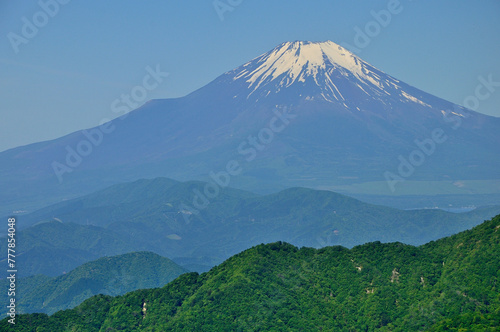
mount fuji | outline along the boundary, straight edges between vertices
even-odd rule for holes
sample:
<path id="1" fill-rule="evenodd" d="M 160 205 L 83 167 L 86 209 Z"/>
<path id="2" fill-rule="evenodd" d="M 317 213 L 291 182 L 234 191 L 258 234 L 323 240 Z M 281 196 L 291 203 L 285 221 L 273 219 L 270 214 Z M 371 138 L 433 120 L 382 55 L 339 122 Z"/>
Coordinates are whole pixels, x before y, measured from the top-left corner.
<path id="1" fill-rule="evenodd" d="M 32 210 L 61 200 L 83 195 L 119 182 L 163 176 L 181 180 L 216 180 L 217 173 L 233 171 L 225 185 L 261 192 L 270 192 L 294 186 L 339 190 L 349 194 L 348 188 L 357 187 L 360 193 L 368 193 L 375 188 L 382 193 L 416 193 L 404 186 L 427 187 L 431 182 L 435 188 L 427 194 L 446 193 L 468 195 L 486 193 L 500 194 L 498 165 L 500 161 L 500 119 L 469 110 L 415 88 L 381 71 L 332 41 L 322 42 L 295 41 L 287 42 L 231 71 L 224 73 L 212 82 L 184 97 L 150 101 L 141 107 L 102 126 L 76 132 L 57 139 L 16 148 L 0 153 L 1 214 L 9 214 L 16 210 Z M 469 187 L 469 183 L 493 183 L 485 191 Z"/>

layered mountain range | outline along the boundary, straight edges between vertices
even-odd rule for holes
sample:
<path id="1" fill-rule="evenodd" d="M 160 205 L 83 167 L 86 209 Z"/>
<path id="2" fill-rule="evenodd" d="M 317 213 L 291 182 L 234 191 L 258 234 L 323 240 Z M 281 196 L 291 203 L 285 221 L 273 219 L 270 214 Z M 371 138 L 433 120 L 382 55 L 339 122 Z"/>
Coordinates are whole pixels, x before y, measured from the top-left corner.
<path id="1" fill-rule="evenodd" d="M 164 178 L 158 178 L 115 185 L 92 194 L 56 204 L 18 218 L 16 240 L 17 265 L 20 277 L 42 274 L 54 277 L 69 271 L 86 262 L 105 256 L 118 255 L 134 251 L 150 251 L 168 258 L 191 271 L 203 272 L 233 255 L 257 244 L 278 241 L 286 241 L 297 246 L 320 247 L 335 245 L 350 247 L 372 241 L 392 242 L 396 241 L 418 245 L 468 229 L 500 213 L 500 206 L 482 207 L 466 213 L 459 214 L 432 209 L 407 211 L 369 204 L 334 192 L 301 188 L 290 188 L 274 194 L 261 195 L 230 188 L 223 188 L 217 197 L 211 198 L 206 206 L 195 206 L 196 196 L 204 193 L 209 183 L 192 181 L 179 182 Z M 8 238 L 3 236 L 0 240 L 0 251 L 7 252 Z M 0 262 L 6 263 L 6 255 Z"/>
<path id="2" fill-rule="evenodd" d="M 333 42 L 285 42 L 182 98 L 154 100 L 107 123 L 53 140 L 20 147 L 0 153 L 0 215 L 16 216 L 15 248 L 18 285 L 18 313 L 35 312 L 51 313 L 76 306 L 89 297 L 99 293 L 73 310 L 59 311 L 50 317 L 40 314 L 18 316 L 21 330 L 82 330 L 260 330 L 264 329 L 329 330 L 444 330 L 472 326 L 481 330 L 498 326 L 498 216 L 472 230 L 442 239 L 477 225 L 500 212 L 500 152 L 500 119 L 469 110 L 424 92 L 389 75 Z M 366 203 L 344 194 L 394 203 L 397 196 L 413 207 L 444 205 L 452 201 L 481 206 L 459 214 L 436 209 L 400 209 Z M 111 298 L 135 289 L 161 286 L 189 270 L 206 274 L 187 273 L 160 289 L 142 290 Z M 9 243 L 4 231 L 0 231 L 0 250 L 6 254 Z"/>
<path id="3" fill-rule="evenodd" d="M 329 189 L 346 193 L 427 194 L 422 188 L 436 188 L 431 194 L 498 194 L 500 151 L 500 119 L 471 111 L 419 90 L 381 71 L 333 42 L 318 43 L 297 41 L 283 43 L 272 50 L 221 76 L 205 86 L 182 98 L 155 100 L 104 125 L 73 133 L 57 139 L 16 148 L 0 153 L 1 214 L 6 215 L 18 211 L 28 211 L 94 191 L 115 183 L 150 177 L 165 176 L 180 180 L 213 180 L 213 176 L 232 166 L 234 173 L 230 178 L 230 186 L 266 193 L 294 186 Z"/>
<path id="4" fill-rule="evenodd" d="M 93 297 L 74 309 L 57 312 L 50 317 L 44 314 L 19 315 L 16 319 L 16 330 L 23 331 L 43 330 L 52 331 L 204 331 L 399 331 L 497 331 L 500 324 L 500 298 L 498 294 L 498 283 L 500 259 L 500 215 L 471 230 L 418 247 L 395 243 L 388 244 L 370 243 L 350 249 L 334 246 L 321 249 L 300 248 L 281 242 L 256 246 L 236 255 L 204 274 L 190 273 L 181 276 L 162 288 L 135 291 L 118 297 L 100 295 Z M 0 321 L 0 329 L 9 330 L 8 317 Z"/>

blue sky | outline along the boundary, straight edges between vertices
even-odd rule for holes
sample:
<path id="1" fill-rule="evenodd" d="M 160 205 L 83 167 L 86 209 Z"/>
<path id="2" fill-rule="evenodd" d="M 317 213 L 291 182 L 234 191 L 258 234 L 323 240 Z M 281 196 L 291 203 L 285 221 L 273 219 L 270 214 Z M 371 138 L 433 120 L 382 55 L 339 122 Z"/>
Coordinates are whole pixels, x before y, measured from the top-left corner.
<path id="1" fill-rule="evenodd" d="M 110 110 L 112 102 L 143 82 L 147 66 L 170 73 L 155 89 L 148 91 L 146 99 L 177 97 L 185 95 L 203 86 L 221 74 L 236 67 L 286 41 L 302 40 L 319 41 L 329 40 L 358 47 L 357 55 L 385 72 L 418 88 L 459 104 L 474 94 L 481 77 L 500 83 L 500 1 L 425 1 L 421 0 L 381 1 L 326 0 L 308 1 L 218 0 L 219 7 L 227 9 L 220 16 L 214 6 L 214 0 L 168 1 L 91 0 L 85 1 L 65 0 L 16 1 L 0 0 L 0 151 L 38 141 L 56 138 L 80 129 L 92 127 L 117 115 Z M 493 87 L 489 95 L 478 103 L 476 111 L 500 117 L 500 87 Z M 368 45 L 355 44 L 356 28 L 365 32 L 367 26 L 375 29 L 378 24 L 378 31 L 373 30 Z M 379 24 L 372 13 L 397 8 L 385 24 Z M 25 27 L 27 21 L 31 24 L 38 22 L 36 34 Z M 41 13 L 43 4 L 52 11 L 53 16 Z M 55 9 L 53 1 L 68 2 Z"/>

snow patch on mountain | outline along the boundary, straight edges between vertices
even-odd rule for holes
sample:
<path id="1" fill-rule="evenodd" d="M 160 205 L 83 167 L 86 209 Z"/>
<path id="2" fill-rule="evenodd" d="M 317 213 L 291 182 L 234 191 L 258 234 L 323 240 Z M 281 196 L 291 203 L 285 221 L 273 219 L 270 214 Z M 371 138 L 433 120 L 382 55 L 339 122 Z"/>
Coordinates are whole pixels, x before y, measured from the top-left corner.
<path id="1" fill-rule="evenodd" d="M 361 60 L 340 46 L 330 41 L 322 43 L 298 42 L 289 42 L 285 43 L 257 59 L 260 65 L 251 72 L 245 70 L 234 79 L 245 77 L 250 86 L 258 86 L 269 77 L 273 80 L 277 78 L 283 74 L 287 75 L 289 79 L 286 86 L 293 84 L 296 80 L 303 82 L 307 76 L 311 76 L 316 79 L 320 69 L 326 69 L 328 63 L 332 64 L 339 69 L 346 69 L 360 76 L 364 76 L 363 70 L 360 64 Z"/>
<path id="2" fill-rule="evenodd" d="M 430 105 L 409 94 L 404 91 L 401 91 L 402 95 L 408 100 L 415 103 L 421 104 L 423 106 L 427 107 L 431 107 Z"/>
<path id="3" fill-rule="evenodd" d="M 248 85 L 250 91 L 247 98 L 260 89 L 272 83 L 272 87 L 259 94 L 266 96 L 272 92 L 276 93 L 295 84 L 311 82 L 319 88 L 313 92 L 305 90 L 305 96 L 309 97 L 320 96 L 324 99 L 331 102 L 346 102 L 344 91 L 347 81 L 351 82 L 366 95 L 379 95 L 388 94 L 387 88 L 399 89 L 399 82 L 364 61 L 344 48 L 330 41 L 320 42 L 295 41 L 283 43 L 274 49 L 252 60 L 233 72 L 233 80 L 244 80 Z"/>

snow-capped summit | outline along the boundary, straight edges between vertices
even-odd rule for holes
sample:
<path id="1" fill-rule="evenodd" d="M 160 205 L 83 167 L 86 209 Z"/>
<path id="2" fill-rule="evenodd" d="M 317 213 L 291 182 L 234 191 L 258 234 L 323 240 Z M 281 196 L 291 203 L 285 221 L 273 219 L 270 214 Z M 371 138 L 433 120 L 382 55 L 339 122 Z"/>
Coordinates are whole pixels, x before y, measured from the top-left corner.
<path id="1" fill-rule="evenodd" d="M 399 81 L 385 74 L 342 47 L 331 41 L 321 42 L 297 41 L 283 43 L 272 50 L 252 60 L 240 67 L 228 73 L 233 76 L 233 80 L 243 80 L 247 83 L 249 91 L 247 98 L 256 94 L 260 98 L 278 92 L 295 84 L 299 84 L 304 95 L 310 98 L 315 98 L 319 97 L 330 102 L 343 102 L 349 99 L 346 95 L 351 95 L 353 87 L 365 94 L 373 96 L 374 95 L 387 94 L 387 89 L 399 89 Z"/>
<path id="2" fill-rule="evenodd" d="M 442 193 L 450 193 L 450 180 L 498 180 L 500 119 L 467 110 L 396 79 L 371 65 L 333 42 L 316 43 L 296 41 L 284 43 L 241 66 L 221 75 L 208 84 L 183 97 L 152 101 L 122 117 L 111 121 L 107 128 L 114 128 L 112 134 L 98 127 L 73 133 L 55 140 L 33 144 L 0 153 L 0 182 L 3 187 L 26 188 L 13 195 L 13 191 L 0 192 L 0 201 L 13 202 L 7 206 L 34 206 L 33 197 L 42 197 L 36 204 L 46 204 L 48 194 L 53 202 L 83 194 L 91 188 L 103 188 L 106 184 L 163 176 L 186 180 L 199 179 L 220 182 L 222 178 L 214 179 L 235 169 L 244 170 L 240 176 L 231 177 L 229 185 L 256 191 L 276 191 L 285 187 L 343 188 L 351 184 L 371 194 L 374 189 L 389 190 L 384 175 L 387 171 L 399 176 L 400 181 L 433 181 L 435 188 L 442 185 Z M 425 182 L 414 186 L 419 193 Z M 92 153 L 83 148 L 86 142 Z"/>
<path id="3" fill-rule="evenodd" d="M 304 83 L 306 76 L 317 77 L 319 70 L 336 69 L 346 73 L 346 69 L 360 77 L 364 77 L 363 68 L 366 63 L 350 52 L 338 45 L 330 41 L 322 42 L 294 41 L 296 42 L 285 42 L 269 52 L 247 63 L 242 67 L 247 67 L 256 61 L 260 65 L 250 72 L 243 70 L 235 79 L 245 77 L 251 86 L 258 85 L 269 76 L 273 79 L 278 78 L 281 74 L 285 74 L 289 80 L 285 83 L 288 86 L 297 80 Z"/>

